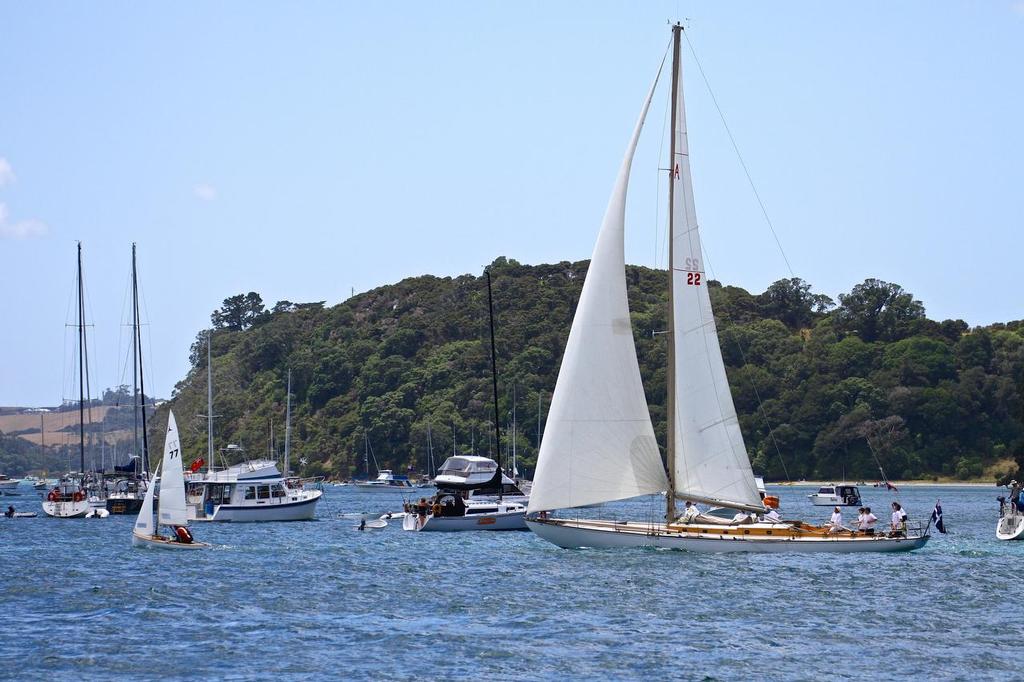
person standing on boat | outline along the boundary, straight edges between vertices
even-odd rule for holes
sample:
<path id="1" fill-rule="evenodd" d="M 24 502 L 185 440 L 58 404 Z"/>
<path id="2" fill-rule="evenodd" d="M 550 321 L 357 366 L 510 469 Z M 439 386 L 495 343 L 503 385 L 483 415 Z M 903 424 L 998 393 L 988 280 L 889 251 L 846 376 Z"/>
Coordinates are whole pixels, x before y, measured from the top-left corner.
<path id="1" fill-rule="evenodd" d="M 837 533 L 843 530 L 842 514 L 840 507 L 836 506 L 830 520 L 830 526 L 829 533 Z"/>
<path id="2" fill-rule="evenodd" d="M 867 535 L 873 535 L 875 531 L 875 525 L 878 520 L 877 516 L 872 513 L 870 507 L 864 507 L 864 526 L 862 529 Z"/>
<path id="3" fill-rule="evenodd" d="M 891 528 L 891 535 L 906 535 L 907 521 L 908 515 L 897 501 L 892 503 Z"/>

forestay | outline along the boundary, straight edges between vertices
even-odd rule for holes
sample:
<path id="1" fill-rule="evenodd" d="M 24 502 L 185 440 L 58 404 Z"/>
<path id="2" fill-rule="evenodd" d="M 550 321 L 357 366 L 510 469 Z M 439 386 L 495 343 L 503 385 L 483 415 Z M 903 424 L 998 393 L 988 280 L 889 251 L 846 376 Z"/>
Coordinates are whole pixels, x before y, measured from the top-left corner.
<path id="1" fill-rule="evenodd" d="M 636 146 L 654 91 L 654 85 L 646 99 L 620 169 L 591 260 L 559 372 L 539 456 L 528 508 L 532 512 L 581 506 L 660 492 L 669 487 L 656 441 L 641 380 L 629 313 L 625 274 L 624 241 L 625 204 L 630 170 Z"/>
<path id="2" fill-rule="evenodd" d="M 671 171 L 673 187 L 672 272 L 675 367 L 675 459 L 674 484 L 678 496 L 760 508 L 762 505 L 743 440 L 725 371 L 709 294 L 694 202 L 689 161 L 681 66 L 677 73 L 676 91 L 675 156 Z"/>
<path id="3" fill-rule="evenodd" d="M 178 432 L 173 412 L 169 411 L 163 459 L 161 473 L 161 482 L 159 506 L 159 523 L 166 525 L 188 525 L 186 505 L 184 479 Z"/>

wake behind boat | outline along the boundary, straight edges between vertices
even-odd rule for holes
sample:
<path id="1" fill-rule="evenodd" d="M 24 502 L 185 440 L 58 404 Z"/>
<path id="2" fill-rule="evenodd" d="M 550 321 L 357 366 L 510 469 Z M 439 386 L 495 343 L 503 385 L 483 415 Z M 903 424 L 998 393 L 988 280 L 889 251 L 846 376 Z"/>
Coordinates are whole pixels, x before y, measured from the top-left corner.
<path id="1" fill-rule="evenodd" d="M 188 550 L 210 548 L 209 544 L 195 541 L 187 527 L 188 521 L 185 498 L 185 488 L 178 433 L 173 411 L 169 411 L 161 473 L 159 481 L 161 490 L 158 508 L 154 514 L 154 506 L 156 483 L 147 488 L 142 508 L 133 529 L 132 542 L 134 547 Z M 171 527 L 172 535 L 164 536 L 159 534 L 160 525 Z"/>
<path id="2" fill-rule="evenodd" d="M 706 552 L 814 552 L 905 551 L 922 547 L 928 539 L 927 531 L 898 530 L 890 536 L 830 529 L 795 521 L 764 522 L 757 517 L 768 511 L 758 492 L 731 395 L 710 300 L 691 182 L 680 55 L 682 26 L 672 27 L 671 134 L 669 182 L 669 303 L 667 427 L 667 462 L 662 463 L 639 369 L 628 304 L 624 251 L 625 202 L 632 160 L 655 87 L 646 98 L 618 176 L 595 247 L 569 335 L 550 408 L 530 498 L 528 526 L 541 537 L 561 547 L 660 547 Z M 549 512 L 658 493 L 667 490 L 665 523 L 550 518 Z M 736 514 L 747 522 L 717 522 L 707 517 L 688 517 L 686 522 L 677 520 L 676 497 L 754 515 Z"/>

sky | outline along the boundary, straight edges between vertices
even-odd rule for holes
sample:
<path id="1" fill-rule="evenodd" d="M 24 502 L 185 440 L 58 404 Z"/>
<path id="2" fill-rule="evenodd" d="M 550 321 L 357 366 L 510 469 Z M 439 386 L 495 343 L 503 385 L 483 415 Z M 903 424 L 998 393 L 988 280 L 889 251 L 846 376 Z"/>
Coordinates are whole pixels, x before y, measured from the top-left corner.
<path id="1" fill-rule="evenodd" d="M 351 2 L 42 2 L 0 3 L 0 385 L 0 405 L 52 405 L 75 395 L 72 320 L 76 240 L 83 242 L 93 391 L 130 380 L 127 295 L 132 241 L 138 244 L 148 393 L 166 398 L 188 369 L 188 347 L 226 296 L 256 290 L 270 307 L 277 300 L 342 302 L 351 294 L 416 275 L 478 273 L 499 254 L 531 264 L 588 258 L 632 127 L 670 38 L 668 20 L 682 20 L 711 90 L 685 49 L 684 77 L 697 210 L 712 277 L 757 292 L 781 277 L 798 276 L 834 298 L 870 276 L 898 283 L 924 302 L 930 318 L 962 318 L 973 325 L 1024 318 L 1020 266 L 1024 243 L 1024 1 L 790 2 Z M 633 169 L 627 215 L 627 261 L 664 268 L 665 189 L 663 144 L 668 95 L 663 87 L 652 108 Z M 783 247 L 777 246 L 726 131 L 727 124 Z"/>

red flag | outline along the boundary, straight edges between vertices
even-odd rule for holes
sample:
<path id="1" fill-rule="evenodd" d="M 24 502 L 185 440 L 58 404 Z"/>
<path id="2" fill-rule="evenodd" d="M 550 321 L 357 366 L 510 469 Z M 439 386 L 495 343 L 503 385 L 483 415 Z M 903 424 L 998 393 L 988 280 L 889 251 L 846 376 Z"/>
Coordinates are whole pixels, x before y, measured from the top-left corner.
<path id="1" fill-rule="evenodd" d="M 205 463 L 205 461 L 202 457 L 192 462 L 190 466 L 190 473 L 196 473 Z"/>

